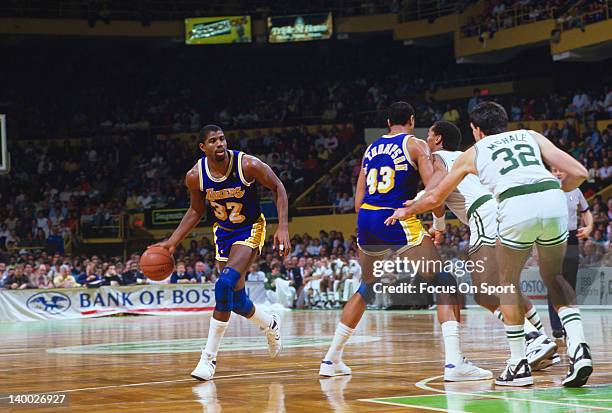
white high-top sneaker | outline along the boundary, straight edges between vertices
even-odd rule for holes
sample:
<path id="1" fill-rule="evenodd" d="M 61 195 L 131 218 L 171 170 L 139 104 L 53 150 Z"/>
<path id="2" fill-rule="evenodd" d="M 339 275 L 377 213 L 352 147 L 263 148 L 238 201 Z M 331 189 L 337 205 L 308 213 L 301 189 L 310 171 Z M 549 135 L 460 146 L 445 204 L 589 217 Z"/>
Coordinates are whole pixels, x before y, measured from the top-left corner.
<path id="1" fill-rule="evenodd" d="M 327 360 L 322 360 L 320 367 L 319 375 L 326 377 L 332 377 L 336 376 L 349 375 L 351 374 L 351 370 L 344 362 L 340 360 L 341 361 L 335 363 L 331 361 Z"/>
<path id="2" fill-rule="evenodd" d="M 464 358 L 462 363 L 457 366 L 450 364 L 445 365 L 444 376 L 444 381 L 454 382 L 471 381 L 492 379 L 493 375 L 491 371 L 480 368 L 476 366 L 468 360 Z"/>
<path id="3" fill-rule="evenodd" d="M 215 373 L 216 367 L 216 357 L 202 350 L 201 358 L 198 364 L 195 369 L 191 372 L 191 376 L 196 379 L 203 381 L 207 381 L 212 379 Z"/>
<path id="4" fill-rule="evenodd" d="M 269 354 L 271 358 L 275 358 L 279 355 L 282 350 L 282 340 L 280 332 L 280 316 L 277 314 L 272 314 L 273 320 L 271 326 L 270 326 L 264 330 L 266 335 L 268 346 Z"/>

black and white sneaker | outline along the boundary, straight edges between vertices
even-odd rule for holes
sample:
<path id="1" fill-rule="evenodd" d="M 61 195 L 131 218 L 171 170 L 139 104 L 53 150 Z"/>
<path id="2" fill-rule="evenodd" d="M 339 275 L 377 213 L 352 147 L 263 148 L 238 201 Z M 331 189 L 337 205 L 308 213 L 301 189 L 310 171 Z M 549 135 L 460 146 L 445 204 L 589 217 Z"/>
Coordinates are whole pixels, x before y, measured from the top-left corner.
<path id="1" fill-rule="evenodd" d="M 551 358 L 558 348 L 557 344 L 550 340 L 546 335 L 536 332 L 532 332 L 526 335 L 526 341 L 525 350 L 528 362 L 532 371 L 536 371 L 544 369 L 551 366 L 552 362 Z"/>
<path id="2" fill-rule="evenodd" d="M 563 386 L 568 387 L 580 387 L 585 385 L 593 370 L 593 364 L 589 346 L 585 343 L 581 343 L 577 347 L 573 357 L 570 355 L 570 363 L 569 370 L 566 377 L 562 382 Z"/>
<path id="3" fill-rule="evenodd" d="M 519 387 L 533 385 L 533 379 L 530 367 L 526 359 L 522 359 L 516 366 L 511 365 L 508 360 L 505 370 L 495 381 L 495 385 L 506 386 L 512 386 Z"/>

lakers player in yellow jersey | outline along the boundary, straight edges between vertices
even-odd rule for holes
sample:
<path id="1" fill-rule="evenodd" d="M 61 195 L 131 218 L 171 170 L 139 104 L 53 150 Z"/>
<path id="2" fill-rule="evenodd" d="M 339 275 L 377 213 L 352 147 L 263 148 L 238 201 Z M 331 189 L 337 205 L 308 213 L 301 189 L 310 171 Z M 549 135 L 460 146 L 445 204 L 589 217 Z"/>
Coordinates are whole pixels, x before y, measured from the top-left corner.
<path id="1" fill-rule="evenodd" d="M 420 274 L 443 288 L 457 288 L 453 276 L 442 271 L 436 272 L 434 263 L 441 264 L 441 260 L 428 234 L 414 215 L 408 216 L 389 227 L 384 225 L 384 221 L 407 199 L 415 197 L 420 179 L 427 185 L 433 172 L 429 150 L 426 143 L 412 135 L 415 121 L 414 110 L 407 102 L 396 102 L 389 107 L 388 120 L 389 133 L 379 138 L 366 149 L 356 189 L 355 208 L 358 212 L 357 233 L 360 263 L 362 267 L 362 281 L 358 290 L 345 306 L 332 343 L 321 364 L 319 374 L 327 377 L 351 374 L 351 369 L 342 361 L 343 349 L 365 311 L 367 305 L 374 297 L 377 283 L 373 269 L 392 254 L 411 261 L 421 261 Z M 445 347 L 445 357 L 444 376 L 446 381 L 467 381 L 493 378 L 491 372 L 477 367 L 462 357 L 459 340 L 459 326 L 460 314 L 456 294 L 438 294 L 438 320 L 441 324 Z"/>
<path id="2" fill-rule="evenodd" d="M 206 201 L 213 208 L 215 220 L 213 231 L 217 264 L 221 274 L 215 285 L 215 309 L 210 323 L 208 339 L 202 353 L 200 361 L 191 374 L 195 379 L 208 380 L 213 378 L 216 368 L 216 356 L 232 312 L 236 313 L 255 323 L 266 333 L 270 356 L 275 357 L 281 352 L 280 320 L 277 314 L 271 315 L 257 308 L 246 295 L 244 274 L 261 251 L 265 238 L 266 220 L 260 209 L 257 184 L 263 185 L 272 191 L 278 212 L 279 225 L 274 236 L 274 248 L 282 255 L 288 254 L 291 249 L 288 231 L 288 219 L 287 194 L 282 183 L 269 166 L 258 159 L 238 151 L 228 150 L 224 134 L 221 128 L 215 125 L 208 125 L 201 130 L 199 146 L 204 155 L 185 176 L 190 195 L 190 207 L 178 227 L 169 239 L 158 244 L 173 253 L 176 247 L 197 224 L 204 214 Z"/>

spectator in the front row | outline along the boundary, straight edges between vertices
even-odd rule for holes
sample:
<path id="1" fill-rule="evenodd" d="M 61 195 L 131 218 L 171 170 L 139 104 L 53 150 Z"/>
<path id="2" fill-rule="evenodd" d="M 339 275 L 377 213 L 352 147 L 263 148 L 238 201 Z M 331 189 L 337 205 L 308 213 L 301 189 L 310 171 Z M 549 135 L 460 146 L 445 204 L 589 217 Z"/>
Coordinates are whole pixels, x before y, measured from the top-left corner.
<path id="1" fill-rule="evenodd" d="M 34 284 L 35 285 L 32 281 L 35 275 L 34 273 L 32 264 L 28 263 L 27 262 L 23 268 L 23 274 L 28 278 L 29 288 L 34 288 Z"/>
<path id="2" fill-rule="evenodd" d="M 281 267 L 280 263 L 276 263 L 272 265 L 270 273 L 266 275 L 264 283 L 264 288 L 267 290 L 276 290 L 275 281 L 277 278 L 286 279 L 286 277 L 281 271 Z"/>
<path id="3" fill-rule="evenodd" d="M 189 283 L 193 284 L 197 283 L 197 279 L 195 275 L 188 272 L 187 273 L 185 265 L 183 262 L 179 262 L 176 267 L 176 271 L 171 274 L 170 281 L 171 284 L 182 284 Z"/>
<path id="4" fill-rule="evenodd" d="M 129 270 L 124 272 L 122 275 L 122 285 L 126 285 L 141 284 L 145 282 L 145 277 L 143 273 L 138 270 L 138 262 L 134 261 L 130 263 Z"/>
<path id="5" fill-rule="evenodd" d="M 55 277 L 54 276 L 53 282 L 56 288 L 71 288 L 80 286 L 76 282 L 75 278 L 70 274 L 70 268 L 66 265 L 61 265 L 59 271 Z"/>
<path id="6" fill-rule="evenodd" d="M 102 277 L 95 273 L 95 265 L 92 263 L 87 264 L 85 272 L 81 274 L 77 277 L 77 282 L 80 284 L 89 288 L 94 288 L 99 287 L 102 283 Z"/>
<path id="7" fill-rule="evenodd" d="M 112 265 L 109 265 L 106 271 L 102 280 L 102 285 L 111 286 L 116 286 L 120 285 L 122 281 L 121 277 L 116 270 L 116 266 L 114 264 L 110 264 Z"/>
<path id="8" fill-rule="evenodd" d="M 5 283 L 4 288 L 9 289 L 24 289 L 30 287 L 30 282 L 29 278 L 25 275 L 24 270 L 24 266 L 21 264 L 17 264 L 14 270 L 9 270 L 9 274 L 7 278 Z"/>
<path id="9" fill-rule="evenodd" d="M 47 277 L 47 273 L 48 269 L 43 263 L 38 268 L 34 274 L 34 276 L 31 280 L 31 284 L 36 288 L 41 289 L 53 288 L 53 284 L 51 280 Z"/>
<path id="10" fill-rule="evenodd" d="M 2 262 L 0 262 L 0 288 L 2 288 L 9 274 L 9 270 L 7 268 L 6 263 Z"/>
<path id="11" fill-rule="evenodd" d="M 289 263 L 287 265 L 287 273 L 288 277 L 296 291 L 298 295 L 300 294 L 303 286 L 303 280 L 304 268 L 306 264 L 306 259 L 303 257 L 298 258 L 297 256 L 294 256 L 289 259 Z"/>
<path id="12" fill-rule="evenodd" d="M 249 272 L 246 279 L 248 281 L 265 281 L 265 274 L 263 271 L 259 270 L 259 265 L 255 263 L 253 263 L 250 267 Z"/>
<path id="13" fill-rule="evenodd" d="M 214 280 L 212 268 L 203 262 L 198 260 L 195 265 L 194 274 L 198 283 L 207 282 L 214 282 L 217 280 Z"/>

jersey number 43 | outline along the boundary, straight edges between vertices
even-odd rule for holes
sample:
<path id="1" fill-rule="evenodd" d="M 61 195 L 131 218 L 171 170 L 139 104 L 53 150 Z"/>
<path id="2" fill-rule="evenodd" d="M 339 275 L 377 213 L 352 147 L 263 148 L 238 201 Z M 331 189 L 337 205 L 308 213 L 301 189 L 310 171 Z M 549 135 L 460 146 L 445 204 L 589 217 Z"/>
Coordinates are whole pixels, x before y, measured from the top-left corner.
<path id="1" fill-rule="evenodd" d="M 394 186 L 395 171 L 392 167 L 384 166 L 379 169 L 374 168 L 368 171 L 366 179 L 369 194 L 372 195 L 376 192 L 382 193 L 386 193 L 390 191 Z"/>

